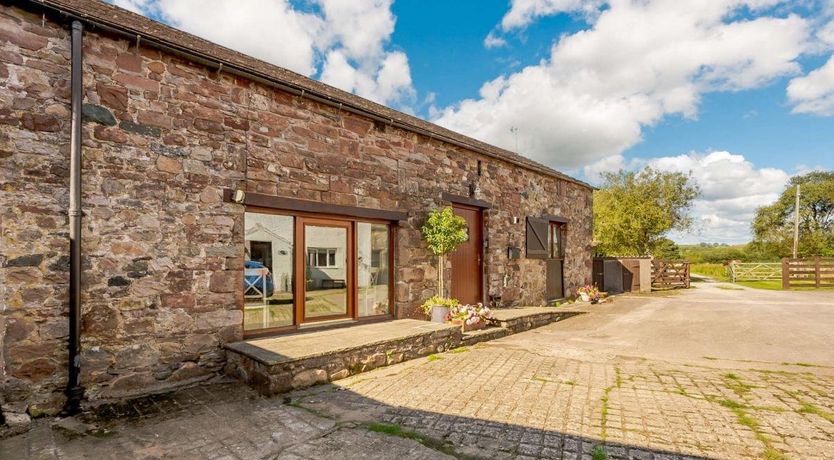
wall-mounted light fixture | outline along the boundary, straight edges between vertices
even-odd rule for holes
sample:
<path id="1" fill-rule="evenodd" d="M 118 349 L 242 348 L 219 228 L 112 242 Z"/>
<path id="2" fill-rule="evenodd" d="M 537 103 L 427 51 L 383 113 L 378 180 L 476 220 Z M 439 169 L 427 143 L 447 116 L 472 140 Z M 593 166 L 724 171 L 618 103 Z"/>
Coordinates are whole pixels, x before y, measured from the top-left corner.
<path id="1" fill-rule="evenodd" d="M 519 222 L 519 217 L 515 216 L 513 216 L 512 219 L 512 224 L 518 224 Z"/>
<path id="2" fill-rule="evenodd" d="M 233 201 L 236 203 L 242 204 L 245 200 L 246 195 L 244 191 L 242 190 L 235 190 L 234 194 L 233 195 Z"/>

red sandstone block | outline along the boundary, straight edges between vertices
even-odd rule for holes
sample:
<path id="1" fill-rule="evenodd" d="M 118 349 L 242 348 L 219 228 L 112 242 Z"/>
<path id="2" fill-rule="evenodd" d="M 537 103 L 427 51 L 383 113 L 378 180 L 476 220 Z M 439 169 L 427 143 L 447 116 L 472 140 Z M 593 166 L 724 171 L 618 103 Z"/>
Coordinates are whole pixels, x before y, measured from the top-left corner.
<path id="1" fill-rule="evenodd" d="M 182 170 L 182 164 L 179 160 L 165 156 L 161 155 L 157 158 L 156 165 L 158 170 L 164 172 L 174 174 L 179 174 Z"/>
<path id="2" fill-rule="evenodd" d="M 162 113 L 144 110 L 140 110 L 137 115 L 137 122 L 141 124 L 162 128 L 170 129 L 172 126 L 172 118 L 169 116 Z"/>
<path id="3" fill-rule="evenodd" d="M 127 110 L 128 104 L 128 96 L 126 88 L 98 83 L 96 87 L 96 91 L 99 97 L 101 104 L 115 110 L 122 111 Z"/>
<path id="4" fill-rule="evenodd" d="M 122 73 L 118 73 L 112 78 L 116 81 L 123 84 L 129 88 L 143 90 L 158 93 L 159 91 L 159 82 L 144 77 Z"/>
<path id="5" fill-rule="evenodd" d="M 127 71 L 136 73 L 140 73 L 142 70 L 142 58 L 134 54 L 121 54 L 114 60 L 118 68 Z"/>
<path id="6" fill-rule="evenodd" d="M 164 63 L 160 62 L 151 62 L 147 64 L 148 69 L 152 72 L 158 74 L 162 74 L 166 71 L 166 67 Z"/>
<path id="7" fill-rule="evenodd" d="M 242 282 L 242 275 L 240 270 L 229 270 L 227 271 L 216 271 L 211 274 L 209 282 L 209 291 L 219 293 L 233 293 L 240 289 L 240 285 Z"/>
<path id="8" fill-rule="evenodd" d="M 28 50 L 37 51 L 47 46 L 48 40 L 46 37 L 19 30 L 11 31 L 4 29 L 0 29 L 0 41 L 6 41 Z"/>

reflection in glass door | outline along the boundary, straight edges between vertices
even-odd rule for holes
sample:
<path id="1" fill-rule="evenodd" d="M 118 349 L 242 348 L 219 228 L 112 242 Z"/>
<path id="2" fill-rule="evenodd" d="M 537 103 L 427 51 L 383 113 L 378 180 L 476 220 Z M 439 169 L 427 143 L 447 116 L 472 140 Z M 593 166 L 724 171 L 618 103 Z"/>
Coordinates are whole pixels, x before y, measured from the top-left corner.
<path id="1" fill-rule="evenodd" d="M 300 257 L 303 261 L 304 281 L 301 287 L 304 291 L 301 305 L 303 321 L 310 321 L 348 317 L 352 315 L 352 296 L 350 291 L 353 275 L 351 236 L 351 224 L 347 222 L 318 219 L 303 219 L 303 253 Z"/>

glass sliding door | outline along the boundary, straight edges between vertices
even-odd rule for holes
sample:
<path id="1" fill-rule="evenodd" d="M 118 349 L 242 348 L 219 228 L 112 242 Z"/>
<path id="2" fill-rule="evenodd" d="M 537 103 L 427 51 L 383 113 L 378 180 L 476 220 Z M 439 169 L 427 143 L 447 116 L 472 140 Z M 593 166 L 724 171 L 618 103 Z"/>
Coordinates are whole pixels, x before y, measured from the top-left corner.
<path id="1" fill-rule="evenodd" d="M 362 317 L 382 315 L 389 313 L 390 279 L 389 226 L 385 224 L 357 222 L 356 227 L 357 275 L 357 316 Z"/>
<path id="2" fill-rule="evenodd" d="M 246 210 L 244 219 L 245 243 L 244 276 L 241 284 L 244 290 L 243 327 L 245 334 L 258 335 L 294 329 L 298 326 L 319 321 L 347 319 L 382 319 L 391 313 L 393 280 L 392 226 L 384 221 L 361 221 L 356 219 L 320 216 L 306 213 L 286 214 L 253 207 Z"/>
<path id="3" fill-rule="evenodd" d="M 352 316 L 353 255 L 351 222 L 306 218 L 301 218 L 303 241 L 303 298 L 300 304 L 302 322 L 329 319 L 336 319 Z"/>
<path id="4" fill-rule="evenodd" d="M 293 216 L 245 212 L 245 250 L 243 287 L 244 291 L 244 331 L 250 332 L 263 329 L 270 329 L 294 325 L 294 220 Z"/>

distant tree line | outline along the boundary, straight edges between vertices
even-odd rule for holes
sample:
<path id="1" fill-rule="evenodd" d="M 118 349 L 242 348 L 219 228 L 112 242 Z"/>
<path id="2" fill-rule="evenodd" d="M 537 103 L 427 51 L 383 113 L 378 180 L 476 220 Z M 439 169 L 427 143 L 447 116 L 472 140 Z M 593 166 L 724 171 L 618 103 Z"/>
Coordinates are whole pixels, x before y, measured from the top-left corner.
<path id="1" fill-rule="evenodd" d="M 816 171 L 791 178 L 786 188 L 776 202 L 758 209 L 751 226 L 754 238 L 749 244 L 731 245 L 713 243 L 679 246 L 667 236 L 670 231 L 687 231 L 693 229 L 693 220 L 690 214 L 693 203 L 701 192 L 690 175 L 674 172 L 661 172 L 648 167 L 638 172 L 621 171 L 604 175 L 602 185 L 594 193 L 594 241 L 596 255 L 623 256 L 636 256 L 649 255 L 664 259 L 686 259 L 694 263 L 724 263 L 732 260 L 745 261 L 775 261 L 792 255 L 795 213 L 799 212 L 800 234 L 798 255 L 802 257 L 821 256 L 834 257 L 834 171 Z M 795 209 L 795 197 L 797 184 L 801 190 L 800 210 Z"/>
<path id="2" fill-rule="evenodd" d="M 791 256 L 794 236 L 794 221 L 797 211 L 795 202 L 796 188 L 800 186 L 799 227 L 799 237 L 798 253 L 799 257 L 824 256 L 834 256 L 834 171 L 815 171 L 803 175 L 792 177 L 784 191 L 776 202 L 758 209 L 752 227 L 754 238 L 750 245 L 750 250 L 773 255 L 778 258 Z"/>

